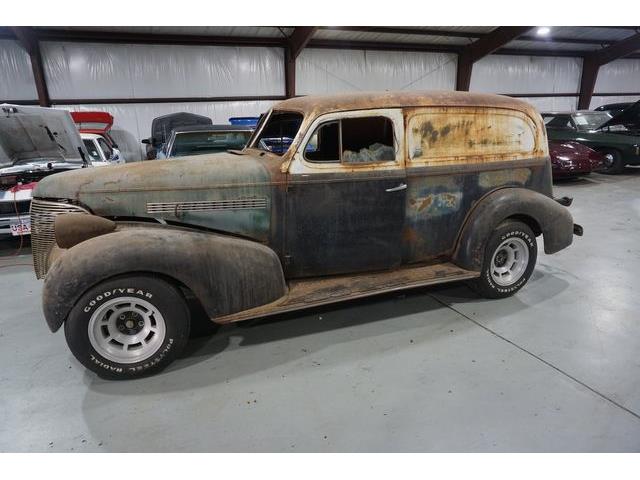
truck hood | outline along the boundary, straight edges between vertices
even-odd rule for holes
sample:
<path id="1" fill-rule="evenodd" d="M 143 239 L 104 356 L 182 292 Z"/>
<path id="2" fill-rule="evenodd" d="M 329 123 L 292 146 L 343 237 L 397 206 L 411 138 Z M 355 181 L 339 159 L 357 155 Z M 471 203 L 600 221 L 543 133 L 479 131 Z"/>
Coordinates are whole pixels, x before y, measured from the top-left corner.
<path id="1" fill-rule="evenodd" d="M 35 198 L 51 199 L 68 199 L 87 208 L 96 215 L 118 219 L 149 219 L 225 232 L 265 242 L 270 233 L 271 208 L 274 183 L 270 171 L 277 171 L 281 161 L 280 157 L 255 157 L 245 154 L 218 153 L 165 160 L 151 161 L 71 171 L 50 176 L 39 182 L 33 194 Z"/>
<path id="2" fill-rule="evenodd" d="M 110 166 L 106 168 L 77 170 L 47 177 L 39 183 L 34 195 L 43 198 L 66 198 L 94 204 L 113 198 L 118 194 L 144 194 L 148 196 L 179 199 L 184 191 L 207 191 L 212 189 L 251 185 L 268 184 L 270 180 L 269 174 L 262 162 L 252 156 L 227 153 L 212 154 L 186 157 L 174 159 L 147 161 Z"/>
<path id="3" fill-rule="evenodd" d="M 640 100 L 620 112 L 612 118 L 601 125 L 596 129 L 599 130 L 614 126 L 623 126 L 630 130 L 640 130 Z"/>
<path id="4" fill-rule="evenodd" d="M 72 163 L 82 165 L 85 160 L 89 158 L 83 143 L 69 113 L 64 110 L 50 108 L 0 104 L 0 167 L 4 168 L 14 165 L 30 163 Z"/>

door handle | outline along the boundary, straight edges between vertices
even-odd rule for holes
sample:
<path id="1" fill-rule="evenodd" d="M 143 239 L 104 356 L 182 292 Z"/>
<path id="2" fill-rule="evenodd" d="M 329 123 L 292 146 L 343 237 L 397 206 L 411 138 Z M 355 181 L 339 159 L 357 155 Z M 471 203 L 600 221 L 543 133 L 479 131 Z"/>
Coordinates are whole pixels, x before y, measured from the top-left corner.
<path id="1" fill-rule="evenodd" d="M 405 183 L 401 183 L 401 184 L 395 187 L 389 188 L 384 191 L 389 192 L 395 192 L 399 191 L 404 190 L 407 188 L 407 184 Z"/>

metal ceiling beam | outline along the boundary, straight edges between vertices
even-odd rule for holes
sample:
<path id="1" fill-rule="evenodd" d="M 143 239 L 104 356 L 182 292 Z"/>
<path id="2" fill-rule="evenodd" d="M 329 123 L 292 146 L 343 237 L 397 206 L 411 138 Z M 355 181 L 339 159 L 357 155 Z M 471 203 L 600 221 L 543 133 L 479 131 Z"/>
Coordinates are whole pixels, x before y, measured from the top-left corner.
<path id="1" fill-rule="evenodd" d="M 636 34 L 600 50 L 591 53 L 584 58 L 581 79 L 578 109 L 589 109 L 600 67 L 617 59 L 631 55 L 640 49 L 640 32 Z"/>
<path id="2" fill-rule="evenodd" d="M 463 46 L 443 44 L 409 43 L 397 42 L 355 41 L 320 39 L 311 39 L 307 45 L 308 48 L 343 49 L 368 50 L 399 51 L 441 52 L 455 53 L 459 53 Z"/>
<path id="3" fill-rule="evenodd" d="M 359 26 L 341 26 L 339 27 L 318 27 L 323 30 L 336 31 L 346 31 L 370 33 L 392 34 L 411 35 L 434 36 L 441 36 L 463 38 L 469 39 L 485 37 L 487 33 L 445 30 L 441 30 L 425 28 L 416 29 L 403 27 L 381 27 Z"/>
<path id="4" fill-rule="evenodd" d="M 299 55 L 312 38 L 318 27 L 314 26 L 299 26 L 294 28 L 293 32 L 289 35 L 285 49 L 285 96 L 290 99 L 296 95 L 295 90 L 296 76 L 295 78 L 296 64 L 296 60 Z"/>
<path id="5" fill-rule="evenodd" d="M 504 26 L 495 29 L 488 35 L 480 39 L 465 47 L 459 55 L 456 79 L 456 90 L 468 92 L 472 73 L 473 64 L 482 58 L 494 52 L 513 40 L 527 32 L 534 27 L 510 26 L 508 27 Z"/>
<path id="6" fill-rule="evenodd" d="M 47 107 L 51 105 L 50 99 L 48 91 L 40 47 L 38 37 L 33 28 L 29 27 L 10 27 L 16 38 L 29 55 L 37 93 L 38 97 L 38 102 L 40 106 Z"/>
<path id="7" fill-rule="evenodd" d="M 113 32 L 85 30 L 43 29 L 35 29 L 40 40 L 55 41 L 70 41 L 104 43 L 151 44 L 168 45 L 198 45 L 241 46 L 284 46 L 287 39 L 276 37 L 217 36 L 209 35 L 163 34 L 124 32 Z"/>
<path id="8" fill-rule="evenodd" d="M 293 31 L 289 37 L 288 42 L 292 57 L 295 60 L 311 39 L 318 28 L 319 27 L 313 26 L 304 26 L 302 27 L 295 27 Z"/>

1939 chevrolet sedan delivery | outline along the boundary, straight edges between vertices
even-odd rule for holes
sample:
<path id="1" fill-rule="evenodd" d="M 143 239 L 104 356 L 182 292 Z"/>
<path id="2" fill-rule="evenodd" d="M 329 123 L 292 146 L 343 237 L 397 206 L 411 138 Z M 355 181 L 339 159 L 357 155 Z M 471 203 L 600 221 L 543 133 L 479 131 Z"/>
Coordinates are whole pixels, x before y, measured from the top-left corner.
<path id="1" fill-rule="evenodd" d="M 63 325 L 70 350 L 88 368 L 107 378 L 131 378 L 158 371 L 174 359 L 187 341 L 191 319 L 184 295 L 195 296 L 214 323 L 226 323 L 407 288 L 470 279 L 481 294 L 494 299 L 514 294 L 529 280 L 537 258 L 536 236 L 543 235 L 545 253 L 553 253 L 571 245 L 574 233 L 582 233 L 566 208 L 552 198 L 551 172 L 545 128 L 540 116 L 529 104 L 505 97 L 451 92 L 413 92 L 294 98 L 277 104 L 264 117 L 244 150 L 164 161 L 122 165 L 98 171 L 77 171 L 48 177 L 39 183 L 31 209 L 34 264 L 38 278 L 45 278 L 43 299 L 46 321 L 53 332 Z"/>

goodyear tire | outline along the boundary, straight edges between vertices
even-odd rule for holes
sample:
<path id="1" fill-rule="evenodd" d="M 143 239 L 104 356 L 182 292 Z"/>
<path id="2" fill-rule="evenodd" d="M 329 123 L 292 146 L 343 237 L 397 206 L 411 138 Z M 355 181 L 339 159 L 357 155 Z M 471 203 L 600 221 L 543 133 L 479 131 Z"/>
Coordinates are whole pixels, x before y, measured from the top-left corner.
<path id="1" fill-rule="evenodd" d="M 480 276 L 473 285 L 477 292 L 486 298 L 503 298 L 513 295 L 525 285 L 530 277 L 536 264 L 537 254 L 537 245 L 534 233 L 526 224 L 518 221 L 507 221 L 500 224 L 494 231 L 486 244 L 483 267 Z"/>
<path id="2" fill-rule="evenodd" d="M 619 174 L 624 172 L 625 166 L 622 158 L 622 154 L 618 150 L 612 149 L 603 149 L 599 152 L 606 156 L 605 160 L 604 165 L 601 170 L 599 170 L 600 173 L 609 174 Z"/>
<path id="3" fill-rule="evenodd" d="M 67 344 L 78 361 L 101 377 L 111 379 L 132 379 L 157 373 L 168 365 L 178 356 L 188 340 L 190 325 L 189 309 L 180 290 L 164 280 L 142 275 L 129 275 L 101 282 L 85 293 L 71 311 L 64 327 Z"/>

